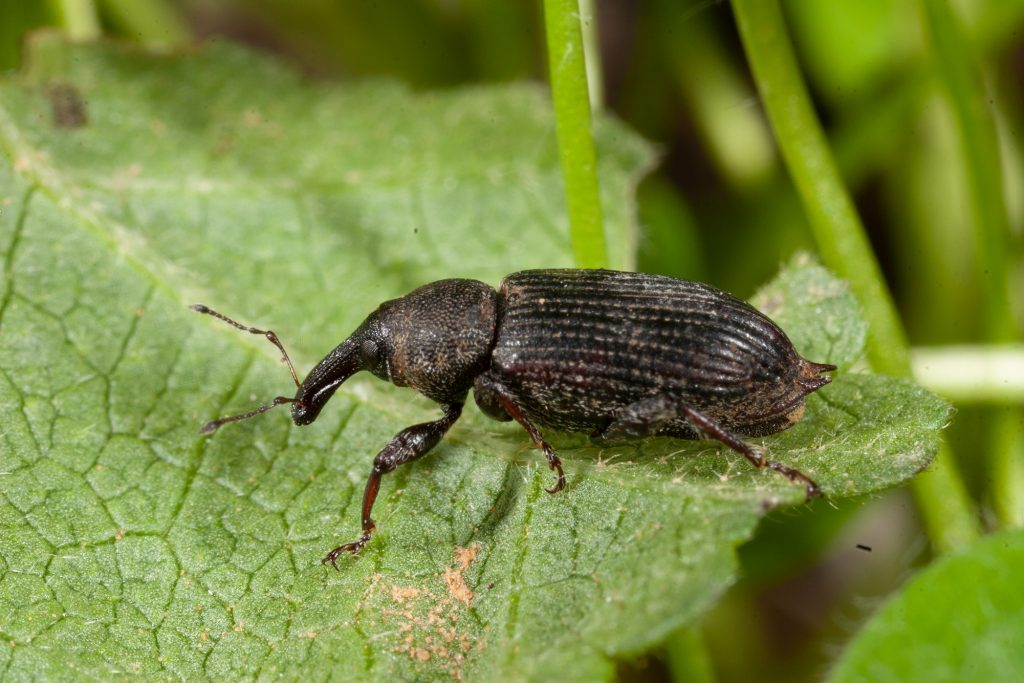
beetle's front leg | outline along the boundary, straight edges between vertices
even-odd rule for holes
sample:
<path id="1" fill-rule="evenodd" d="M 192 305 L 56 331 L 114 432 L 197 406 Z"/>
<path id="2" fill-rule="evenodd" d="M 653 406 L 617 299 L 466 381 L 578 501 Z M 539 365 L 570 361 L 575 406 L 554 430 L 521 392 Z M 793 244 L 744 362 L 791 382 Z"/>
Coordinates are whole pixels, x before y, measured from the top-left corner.
<path id="1" fill-rule="evenodd" d="M 462 403 L 443 405 L 444 416 L 436 421 L 413 425 L 399 432 L 375 457 L 372 470 L 366 484 L 362 506 L 362 534 L 356 541 L 342 545 L 334 549 L 323 558 L 322 564 L 331 564 L 337 570 L 336 560 L 343 553 L 357 553 L 366 545 L 376 527 L 371 515 L 372 509 L 379 491 L 382 476 L 403 464 L 422 457 L 434 447 L 461 415 Z"/>

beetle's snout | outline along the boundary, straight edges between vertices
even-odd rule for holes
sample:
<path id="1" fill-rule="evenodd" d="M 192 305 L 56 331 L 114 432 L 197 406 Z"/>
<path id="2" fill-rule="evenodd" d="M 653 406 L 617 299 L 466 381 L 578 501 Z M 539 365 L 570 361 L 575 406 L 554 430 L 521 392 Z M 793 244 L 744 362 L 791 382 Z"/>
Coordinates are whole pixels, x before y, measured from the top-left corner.
<path id="1" fill-rule="evenodd" d="M 313 422 L 317 416 L 319 410 L 313 411 L 302 400 L 293 402 L 291 409 L 291 417 L 294 423 L 298 426 L 304 426 Z"/>
<path id="2" fill-rule="evenodd" d="M 346 378 L 337 378 L 328 384 L 321 386 L 313 384 L 304 383 L 296 394 L 291 406 L 291 417 L 295 425 L 304 426 L 314 422 L 327 402 Z"/>

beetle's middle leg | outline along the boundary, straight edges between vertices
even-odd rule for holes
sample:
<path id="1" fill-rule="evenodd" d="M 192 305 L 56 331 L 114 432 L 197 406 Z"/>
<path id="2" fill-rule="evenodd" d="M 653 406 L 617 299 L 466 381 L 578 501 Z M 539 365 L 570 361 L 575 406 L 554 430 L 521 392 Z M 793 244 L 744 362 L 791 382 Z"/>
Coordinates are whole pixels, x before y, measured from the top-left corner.
<path id="1" fill-rule="evenodd" d="M 565 477 L 561 462 L 554 450 L 544 439 L 538 428 L 529 420 L 503 385 L 484 374 L 477 377 L 473 387 L 475 401 L 483 412 L 495 420 L 506 421 L 510 418 L 519 423 L 527 432 L 536 446 L 544 452 L 550 469 L 557 473 L 556 483 L 553 488 L 544 489 L 549 493 L 555 494 L 565 487 Z"/>
<path id="2" fill-rule="evenodd" d="M 334 549 L 323 558 L 322 564 L 330 563 L 337 569 L 336 559 L 343 553 L 357 553 L 365 546 L 376 527 L 371 515 L 372 509 L 380 487 L 382 476 L 401 465 L 426 455 L 440 440 L 461 415 L 462 403 L 443 405 L 444 415 L 441 419 L 431 422 L 416 424 L 400 431 L 375 457 L 372 470 L 365 487 L 362 508 L 362 534 L 356 541 L 342 545 Z"/>

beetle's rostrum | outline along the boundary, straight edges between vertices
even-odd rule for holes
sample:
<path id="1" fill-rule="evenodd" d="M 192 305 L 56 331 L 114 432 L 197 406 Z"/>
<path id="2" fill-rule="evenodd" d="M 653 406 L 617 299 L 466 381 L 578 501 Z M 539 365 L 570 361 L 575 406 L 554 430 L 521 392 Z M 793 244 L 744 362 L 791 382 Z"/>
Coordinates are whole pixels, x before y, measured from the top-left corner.
<path id="1" fill-rule="evenodd" d="M 459 417 L 470 388 L 479 409 L 492 418 L 521 424 L 557 475 L 551 494 L 562 490 L 566 481 L 560 460 L 538 427 L 586 433 L 597 442 L 658 436 L 716 439 L 745 456 L 755 467 L 770 468 L 804 485 L 809 498 L 819 493 L 817 485 L 802 472 L 766 458 L 763 450 L 739 437 L 768 435 L 790 427 L 803 417 L 805 396 L 832 381 L 823 373 L 837 368 L 801 358 L 784 332 L 757 309 L 710 285 L 660 276 L 602 270 L 537 270 L 514 273 L 504 279 L 497 290 L 482 282 L 464 279 L 440 280 L 382 304 L 300 382 L 284 348 L 274 332 L 242 325 L 201 304 L 191 307 L 251 333 L 266 336 L 282 353 L 298 389 L 293 397 L 282 396 L 249 412 L 208 422 L 200 433 L 210 433 L 226 423 L 248 418 L 288 402 L 295 425 L 311 424 L 340 385 L 363 369 L 396 385 L 411 387 L 441 405 L 442 418 L 403 429 L 376 455 L 363 497 L 361 537 L 332 550 L 322 561 L 334 565 L 341 553 L 361 551 L 375 529 L 371 513 L 383 475 L 430 452 Z"/>

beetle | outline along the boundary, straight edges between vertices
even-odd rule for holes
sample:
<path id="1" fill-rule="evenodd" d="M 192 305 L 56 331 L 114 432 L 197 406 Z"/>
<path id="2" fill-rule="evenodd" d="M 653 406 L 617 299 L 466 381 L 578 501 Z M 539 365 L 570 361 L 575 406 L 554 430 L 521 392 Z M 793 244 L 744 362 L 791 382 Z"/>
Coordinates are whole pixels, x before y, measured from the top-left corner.
<path id="1" fill-rule="evenodd" d="M 442 418 L 402 429 L 375 457 L 362 500 L 362 533 L 356 541 L 335 547 L 321 562 L 334 565 L 342 554 L 360 552 L 376 529 L 371 514 L 384 474 L 429 452 L 458 419 L 470 388 L 480 410 L 493 419 L 518 422 L 545 456 L 557 479 L 549 494 L 563 490 L 566 478 L 560 460 L 538 427 L 586 433 L 597 443 L 659 435 L 685 439 L 714 438 L 742 455 L 758 468 L 769 468 L 804 486 L 809 499 L 821 490 L 801 471 L 767 459 L 762 448 L 744 442 L 741 436 L 763 436 L 789 428 L 803 417 L 805 396 L 829 383 L 835 366 L 801 358 L 784 332 L 756 308 L 708 284 L 662 276 L 604 270 L 529 270 L 507 275 L 497 289 L 477 280 L 447 279 L 427 284 L 398 299 L 385 301 L 300 382 L 285 348 L 274 332 L 243 325 L 199 303 L 191 307 L 250 333 L 264 336 L 280 350 L 298 389 L 293 397 L 280 396 L 250 412 L 210 421 L 199 430 L 205 435 L 230 422 L 249 418 L 286 403 L 297 426 L 312 424 L 338 388 L 355 373 L 365 370 L 396 385 L 413 388 L 442 406 Z"/>

